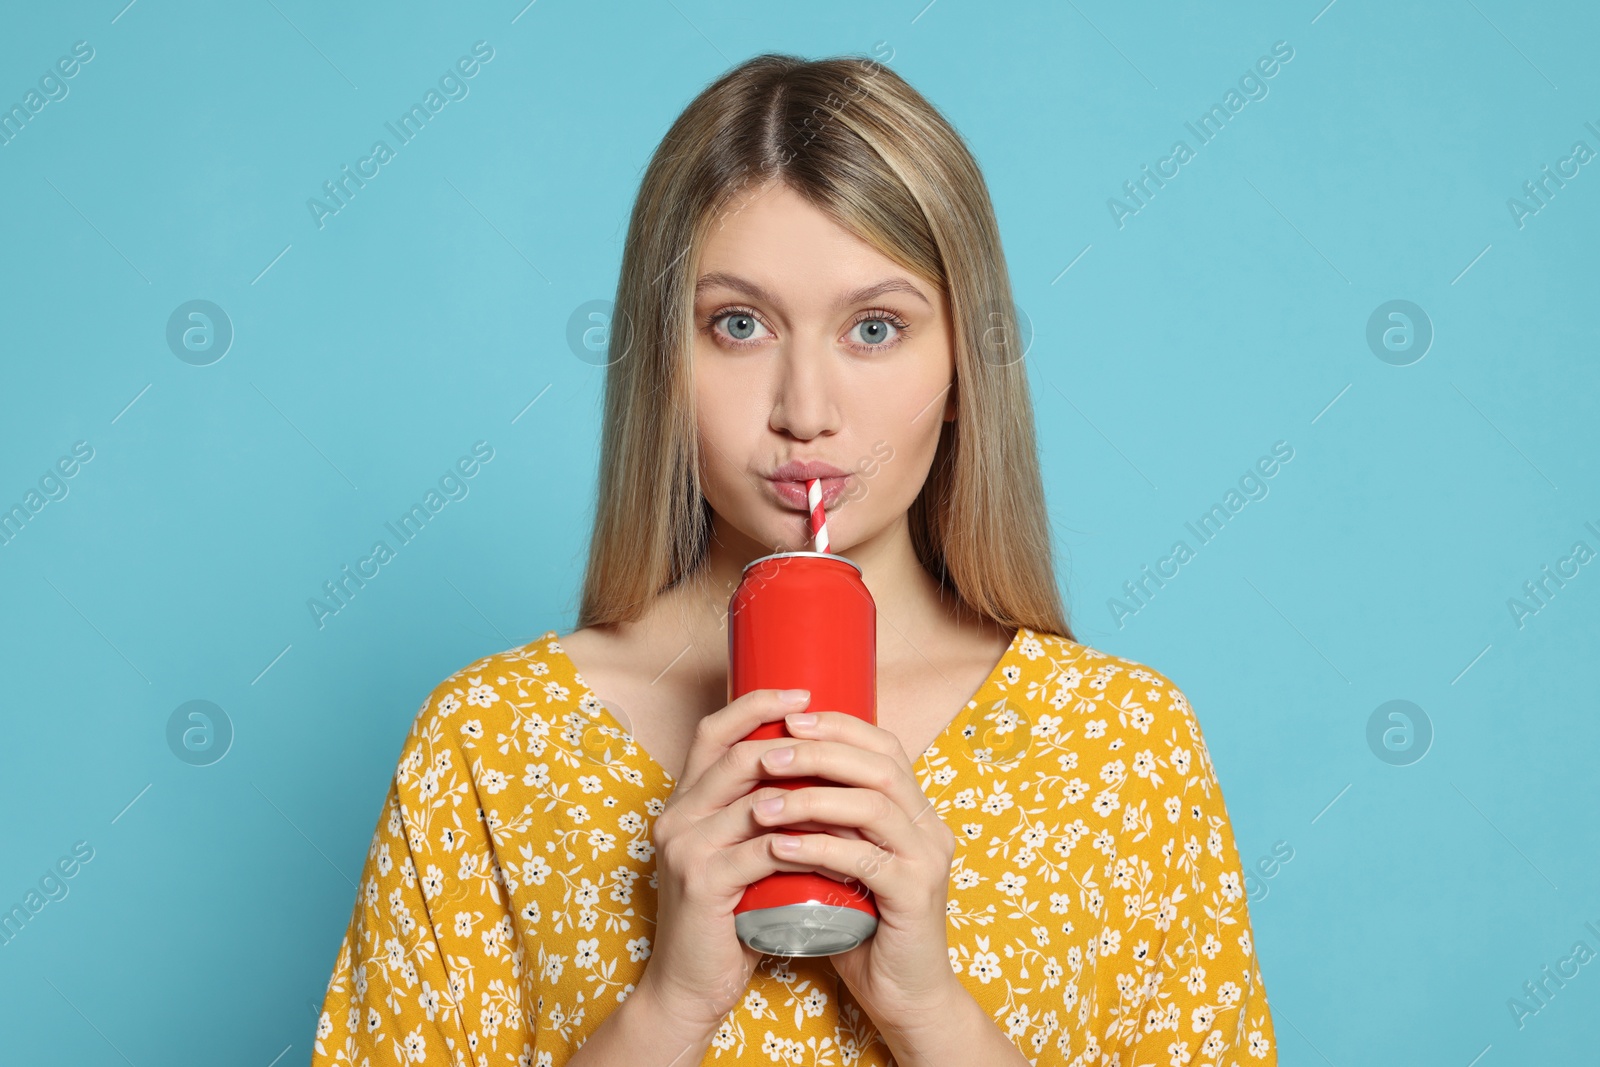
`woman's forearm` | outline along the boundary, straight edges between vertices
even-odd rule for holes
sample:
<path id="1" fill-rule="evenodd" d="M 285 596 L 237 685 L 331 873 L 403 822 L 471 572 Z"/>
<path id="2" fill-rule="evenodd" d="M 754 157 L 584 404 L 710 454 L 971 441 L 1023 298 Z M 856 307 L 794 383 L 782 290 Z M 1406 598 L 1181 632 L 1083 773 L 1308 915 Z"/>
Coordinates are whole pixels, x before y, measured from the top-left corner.
<path id="1" fill-rule="evenodd" d="M 647 987 L 636 988 L 598 1027 L 568 1061 L 568 1067 L 699 1067 L 716 1031 L 686 1024 L 682 1018 L 669 1011 L 651 996 Z"/>
<path id="2" fill-rule="evenodd" d="M 990 1067 L 1028 1067 L 1030 1061 L 1002 1031 L 966 989 L 958 984 L 952 991 L 942 1010 L 930 1014 L 927 1022 L 916 1025 L 880 1029 L 898 1067 L 953 1067 L 980 1063 Z"/>

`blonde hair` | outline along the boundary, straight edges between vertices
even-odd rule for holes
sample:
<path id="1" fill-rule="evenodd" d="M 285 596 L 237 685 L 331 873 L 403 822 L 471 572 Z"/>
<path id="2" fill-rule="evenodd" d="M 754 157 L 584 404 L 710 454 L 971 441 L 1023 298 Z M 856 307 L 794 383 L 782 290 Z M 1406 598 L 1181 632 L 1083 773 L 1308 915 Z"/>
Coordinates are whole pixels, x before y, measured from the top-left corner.
<path id="1" fill-rule="evenodd" d="M 907 516 L 915 552 L 926 569 L 973 610 L 1003 625 L 1073 638 L 1055 581 L 1049 523 L 1037 457 L 1031 402 L 999 232 L 983 176 L 959 135 L 928 101 L 887 66 L 862 56 L 814 60 L 764 53 L 723 74 L 686 107 L 659 144 L 642 179 L 627 233 L 610 332 L 597 503 L 577 626 L 633 621 L 660 594 L 697 569 L 706 554 L 711 512 L 701 491 L 692 378 L 694 284 L 699 250 L 737 194 L 778 179 L 888 258 L 943 289 L 951 310 L 956 363 L 957 416 L 943 424 L 932 467 Z"/>

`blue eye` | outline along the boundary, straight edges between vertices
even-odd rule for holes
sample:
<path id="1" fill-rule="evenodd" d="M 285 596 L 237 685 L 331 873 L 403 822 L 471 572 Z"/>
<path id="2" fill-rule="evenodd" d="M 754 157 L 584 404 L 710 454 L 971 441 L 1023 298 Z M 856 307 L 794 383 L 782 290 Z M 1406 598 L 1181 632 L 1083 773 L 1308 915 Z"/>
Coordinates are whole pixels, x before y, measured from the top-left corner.
<path id="1" fill-rule="evenodd" d="M 717 312 L 708 321 L 708 326 L 716 333 L 718 323 L 726 323 L 726 330 L 723 335 L 727 341 L 740 346 L 749 345 L 762 338 L 756 334 L 762 327 L 761 321 L 748 311 L 739 309 L 731 309 Z"/>
<path id="2" fill-rule="evenodd" d="M 889 332 L 893 325 L 885 319 L 868 318 L 862 320 L 856 324 L 856 328 L 862 329 L 861 340 L 870 345 L 878 345 L 889 339 Z"/>
<path id="3" fill-rule="evenodd" d="M 853 324 L 850 333 L 860 338 L 856 343 L 863 348 L 885 348 L 894 346 L 901 342 L 909 331 L 909 324 L 899 317 L 887 311 L 878 310 L 867 312 Z"/>

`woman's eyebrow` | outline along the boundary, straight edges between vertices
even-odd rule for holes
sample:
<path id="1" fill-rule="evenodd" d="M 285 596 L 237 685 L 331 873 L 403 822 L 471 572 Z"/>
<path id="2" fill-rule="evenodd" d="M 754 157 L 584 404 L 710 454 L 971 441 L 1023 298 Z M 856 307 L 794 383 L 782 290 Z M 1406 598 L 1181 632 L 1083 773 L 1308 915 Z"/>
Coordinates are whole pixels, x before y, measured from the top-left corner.
<path id="1" fill-rule="evenodd" d="M 696 283 L 696 297 L 709 288 L 720 286 L 741 292 L 756 300 L 781 308 L 781 303 L 758 284 L 727 272 L 715 271 L 701 276 Z M 931 308 L 931 304 L 925 295 L 912 283 L 904 278 L 892 277 L 857 289 L 842 295 L 839 300 L 839 307 L 862 303 L 887 292 L 900 292 L 914 296 Z"/>

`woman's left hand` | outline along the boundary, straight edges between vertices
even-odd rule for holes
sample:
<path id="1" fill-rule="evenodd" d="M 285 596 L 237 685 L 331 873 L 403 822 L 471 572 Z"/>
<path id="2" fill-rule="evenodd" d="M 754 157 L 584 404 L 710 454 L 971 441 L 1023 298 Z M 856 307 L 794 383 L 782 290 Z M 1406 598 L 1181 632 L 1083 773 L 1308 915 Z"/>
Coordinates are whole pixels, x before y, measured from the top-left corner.
<path id="1" fill-rule="evenodd" d="M 805 823 L 851 828 L 857 837 L 824 832 L 784 837 L 800 844 L 792 853 L 774 852 L 780 859 L 834 878 L 860 881 L 873 893 L 879 918 L 875 933 L 857 947 L 830 957 L 840 977 L 880 1029 L 909 1032 L 935 1024 L 953 995 L 961 991 L 949 961 L 946 911 L 955 838 L 922 791 L 898 737 L 848 713 L 822 710 L 811 727 L 795 725 L 793 714 L 785 721 L 789 733 L 797 738 L 790 763 L 775 766 L 768 751 L 762 767 L 773 779 L 813 776 L 841 784 L 790 789 L 780 812 L 755 815 L 761 825 L 774 828 Z"/>

